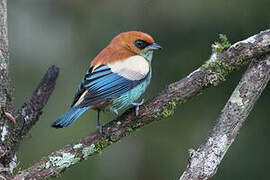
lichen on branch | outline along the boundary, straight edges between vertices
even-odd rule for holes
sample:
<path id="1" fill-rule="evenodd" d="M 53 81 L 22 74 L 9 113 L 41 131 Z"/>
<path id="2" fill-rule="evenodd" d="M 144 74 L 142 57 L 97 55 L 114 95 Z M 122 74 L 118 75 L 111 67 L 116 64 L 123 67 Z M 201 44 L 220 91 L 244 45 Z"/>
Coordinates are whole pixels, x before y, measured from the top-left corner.
<path id="1" fill-rule="evenodd" d="M 197 150 L 191 150 L 189 163 L 186 169 L 180 178 L 180 180 L 200 179 L 205 180 L 210 178 L 216 173 L 218 166 L 222 160 L 227 151 L 235 139 L 243 123 L 247 118 L 255 103 L 260 96 L 269 81 L 270 77 L 270 52 L 269 54 L 258 58 L 252 61 L 244 75 L 232 94 L 225 106 L 222 110 L 220 115 L 212 129 L 209 134 L 202 143 Z"/>

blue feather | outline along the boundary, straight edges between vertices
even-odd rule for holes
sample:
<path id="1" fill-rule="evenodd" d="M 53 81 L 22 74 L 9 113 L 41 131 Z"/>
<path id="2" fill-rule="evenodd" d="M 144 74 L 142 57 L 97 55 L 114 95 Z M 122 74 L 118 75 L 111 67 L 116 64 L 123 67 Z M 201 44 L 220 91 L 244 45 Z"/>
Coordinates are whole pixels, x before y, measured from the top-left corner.
<path id="1" fill-rule="evenodd" d="M 78 105 L 80 107 L 86 107 L 94 105 L 108 100 L 115 99 L 122 95 L 126 93 L 146 80 L 150 80 L 150 76 L 151 72 L 149 72 L 146 76 L 139 80 L 132 80 L 124 77 L 117 73 L 111 71 L 110 66 L 103 65 L 95 69 L 87 74 L 84 79 L 80 87 L 81 87 L 75 98 L 73 105 L 76 103 L 84 92 L 87 91 L 82 100 Z M 137 98 L 140 96 L 135 95 L 134 98 L 130 98 L 134 101 L 136 96 Z M 129 102 L 124 102 L 125 106 L 129 105 Z M 143 88 L 141 92 L 142 94 L 146 88 Z M 139 92 L 135 94 L 138 94 L 142 95 Z M 147 85 L 150 83 L 146 83 Z M 119 105 L 123 107 L 123 105 Z"/>
<path id="2" fill-rule="evenodd" d="M 141 94 L 145 92 L 146 89 L 150 82 L 151 76 L 152 75 L 151 70 L 150 72 L 145 80 L 144 80 L 136 86 L 123 93 L 117 98 L 114 100 L 112 104 L 107 107 L 107 109 L 114 111 L 112 112 L 116 112 L 119 110 L 124 108 L 128 106 L 132 103 L 136 101 L 141 95 Z"/>
<path id="3" fill-rule="evenodd" d="M 89 107 L 82 107 L 74 106 L 70 108 L 66 113 L 62 115 L 62 117 L 55 121 L 51 126 L 56 128 L 60 128 L 65 127 L 71 124 L 80 116 L 87 110 L 91 107 L 87 106 Z"/>

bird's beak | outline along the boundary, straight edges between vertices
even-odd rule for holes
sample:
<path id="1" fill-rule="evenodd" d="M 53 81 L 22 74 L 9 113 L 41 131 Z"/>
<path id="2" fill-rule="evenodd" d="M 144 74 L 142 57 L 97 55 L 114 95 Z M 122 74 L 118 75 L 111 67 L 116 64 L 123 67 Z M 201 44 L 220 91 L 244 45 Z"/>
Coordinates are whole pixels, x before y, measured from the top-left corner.
<path id="1" fill-rule="evenodd" d="M 159 45 L 160 44 L 155 43 L 153 43 L 145 48 L 147 48 L 147 50 L 159 50 L 163 48 Z"/>

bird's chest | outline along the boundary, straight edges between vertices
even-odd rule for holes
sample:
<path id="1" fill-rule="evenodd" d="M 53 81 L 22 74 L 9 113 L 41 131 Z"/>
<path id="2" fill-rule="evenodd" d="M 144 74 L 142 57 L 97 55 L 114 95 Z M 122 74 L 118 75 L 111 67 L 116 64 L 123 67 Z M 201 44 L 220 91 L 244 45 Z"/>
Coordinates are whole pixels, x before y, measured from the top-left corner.
<path id="1" fill-rule="evenodd" d="M 109 108 L 109 110 L 115 112 L 121 109 L 125 108 L 131 104 L 132 103 L 138 100 L 140 96 L 144 93 L 147 88 L 148 84 L 149 85 L 151 78 L 152 72 L 151 69 L 148 75 L 145 79 L 144 81 L 143 81 L 135 87 L 130 90 L 119 97 L 115 99 Z"/>

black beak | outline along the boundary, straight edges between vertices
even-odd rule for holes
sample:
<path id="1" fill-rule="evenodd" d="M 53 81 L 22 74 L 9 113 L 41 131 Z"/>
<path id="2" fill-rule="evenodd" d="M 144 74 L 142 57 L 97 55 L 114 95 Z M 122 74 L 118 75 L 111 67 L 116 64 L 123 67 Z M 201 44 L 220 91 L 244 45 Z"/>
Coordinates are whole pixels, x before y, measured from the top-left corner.
<path id="1" fill-rule="evenodd" d="M 160 44 L 154 43 L 150 44 L 152 45 L 147 46 L 147 49 L 150 50 L 159 50 L 163 48 L 159 45 Z"/>

